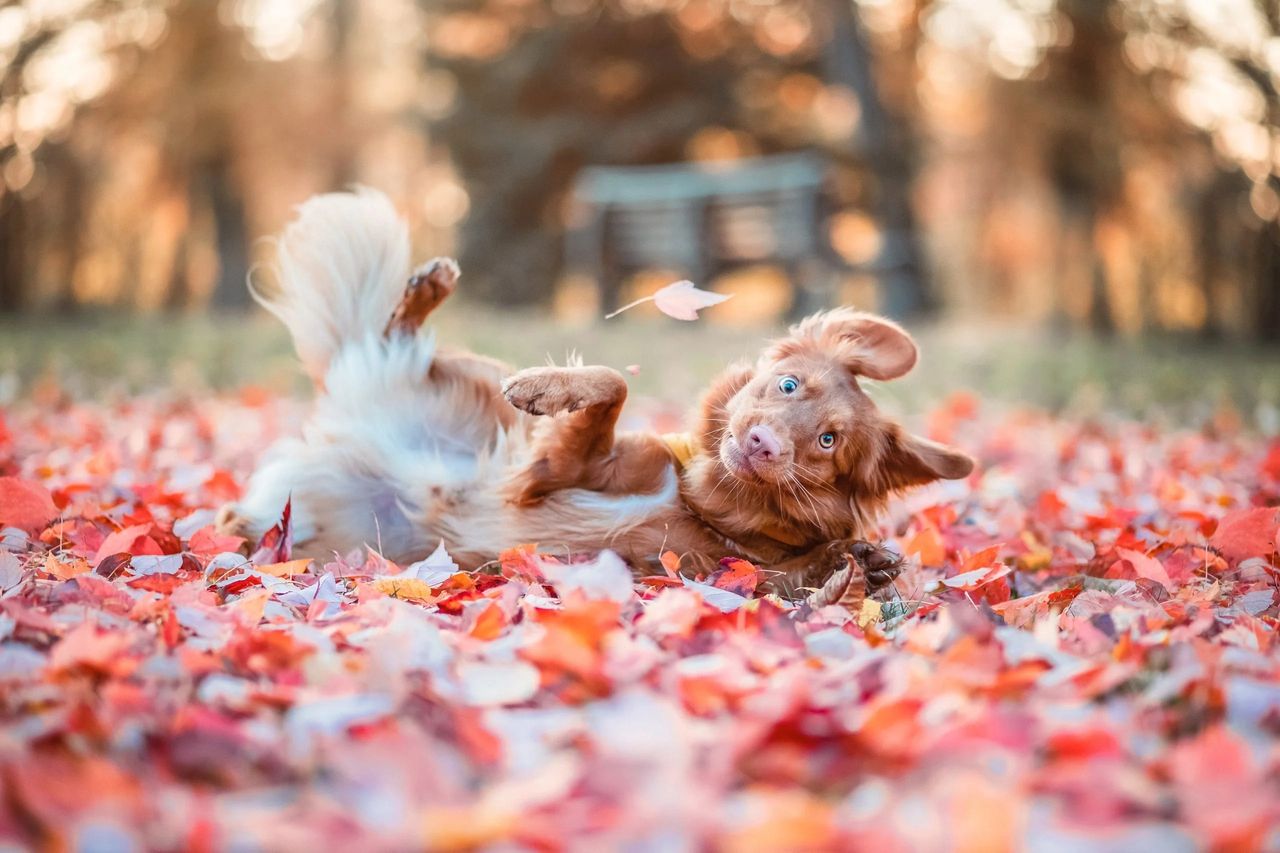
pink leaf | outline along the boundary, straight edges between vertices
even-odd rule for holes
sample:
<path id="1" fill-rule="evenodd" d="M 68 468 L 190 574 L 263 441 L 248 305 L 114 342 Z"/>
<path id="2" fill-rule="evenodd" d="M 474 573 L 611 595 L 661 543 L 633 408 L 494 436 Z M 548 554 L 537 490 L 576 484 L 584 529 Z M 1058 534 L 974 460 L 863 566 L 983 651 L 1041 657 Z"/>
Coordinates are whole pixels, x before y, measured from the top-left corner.
<path id="1" fill-rule="evenodd" d="M 660 311 L 673 318 L 688 321 L 698 320 L 697 311 L 720 303 L 728 299 L 730 295 L 718 294 L 698 289 L 691 281 L 683 280 L 663 287 L 653 295 L 653 301 Z"/>
<path id="2" fill-rule="evenodd" d="M 1174 585 L 1165 568 L 1159 561 L 1143 553 L 1128 549 L 1118 548 L 1116 552 L 1121 559 L 1131 565 L 1135 573 L 1140 577 L 1155 581 L 1171 589 Z"/>

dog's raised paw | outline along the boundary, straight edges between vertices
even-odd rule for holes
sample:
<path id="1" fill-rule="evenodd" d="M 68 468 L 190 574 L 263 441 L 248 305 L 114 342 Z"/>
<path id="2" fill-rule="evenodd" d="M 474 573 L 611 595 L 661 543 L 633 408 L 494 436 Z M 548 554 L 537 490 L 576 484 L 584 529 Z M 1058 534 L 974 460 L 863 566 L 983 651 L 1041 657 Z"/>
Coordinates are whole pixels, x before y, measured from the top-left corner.
<path id="1" fill-rule="evenodd" d="M 625 381 L 619 389 L 620 376 L 615 380 L 616 371 L 593 367 L 538 367 L 520 371 L 506 380 L 502 387 L 503 396 L 514 407 L 533 415 L 553 415 L 577 411 L 595 405 L 619 402 L 625 395 Z"/>

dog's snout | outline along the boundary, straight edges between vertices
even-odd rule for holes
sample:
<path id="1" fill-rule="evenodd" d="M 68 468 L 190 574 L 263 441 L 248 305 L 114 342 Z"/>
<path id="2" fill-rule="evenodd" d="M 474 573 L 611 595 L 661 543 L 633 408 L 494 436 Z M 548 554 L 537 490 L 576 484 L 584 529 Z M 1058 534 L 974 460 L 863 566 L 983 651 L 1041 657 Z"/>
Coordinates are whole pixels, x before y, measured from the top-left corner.
<path id="1" fill-rule="evenodd" d="M 772 431 L 764 425 L 755 425 L 748 431 L 745 450 L 750 457 L 763 461 L 768 461 L 778 458 L 781 453 L 780 443 Z"/>

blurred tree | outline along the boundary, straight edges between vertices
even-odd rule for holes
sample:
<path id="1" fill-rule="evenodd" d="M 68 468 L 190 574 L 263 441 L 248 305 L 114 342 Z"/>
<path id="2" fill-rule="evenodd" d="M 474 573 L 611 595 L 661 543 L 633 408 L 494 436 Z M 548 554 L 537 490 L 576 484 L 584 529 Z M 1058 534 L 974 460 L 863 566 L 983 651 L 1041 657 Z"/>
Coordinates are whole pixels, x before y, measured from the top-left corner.
<path id="1" fill-rule="evenodd" d="M 294 57 L 287 65 L 266 57 L 260 50 L 280 51 L 289 38 L 299 40 L 305 11 L 283 18 L 283 28 L 264 47 L 249 37 L 264 13 L 256 0 L 69 0 L 65 4 L 0 5 L 0 311 L 34 307 L 67 309 L 82 301 L 149 308 L 203 306 L 241 309 L 250 304 L 244 280 L 250 266 L 250 232 L 263 227 L 252 220 L 246 183 L 253 176 L 265 177 L 252 191 L 258 206 L 283 188 L 295 204 L 300 194 L 334 188 L 355 180 L 355 138 L 345 131 L 360 109 L 347 94 L 357 71 L 351 56 L 352 4 L 348 0 L 328 0 L 333 62 L 308 63 Z M 287 180 L 308 170 L 320 177 L 290 191 Z M 280 28 L 279 8 L 269 20 Z"/>
<path id="2" fill-rule="evenodd" d="M 868 167 L 867 179 L 875 186 L 874 208 L 881 228 L 882 246 L 877 266 L 880 271 L 881 308 L 889 315 L 902 318 L 920 314 L 936 307 L 922 259 L 912 201 L 912 187 L 915 177 L 915 142 L 919 129 L 908 124 L 906 110 L 894 115 L 885 107 L 873 68 L 873 57 L 852 2 L 837 0 L 822 7 L 829 16 L 829 37 L 825 40 L 823 53 L 825 77 L 829 83 L 850 88 L 861 111 L 856 135 L 850 135 L 845 146 L 846 164 L 864 162 Z"/>
<path id="3" fill-rule="evenodd" d="M 716 2 L 635 4 L 615 1 L 582 4 L 493 0 L 483 3 L 438 1 L 425 60 L 436 76 L 443 71 L 457 88 L 451 111 L 430 123 L 434 139 L 446 146 L 473 202 L 460 236 L 460 255 L 475 294 L 520 303 L 547 300 L 560 267 L 571 180 L 583 166 L 661 163 L 708 157 L 727 158 L 806 147 L 825 148 L 848 171 L 837 203 L 872 209 L 884 236 L 880 262 L 888 311 L 904 316 L 930 304 L 910 200 L 913 164 L 908 136 L 883 104 L 852 2 L 800 0 L 754 6 Z"/>

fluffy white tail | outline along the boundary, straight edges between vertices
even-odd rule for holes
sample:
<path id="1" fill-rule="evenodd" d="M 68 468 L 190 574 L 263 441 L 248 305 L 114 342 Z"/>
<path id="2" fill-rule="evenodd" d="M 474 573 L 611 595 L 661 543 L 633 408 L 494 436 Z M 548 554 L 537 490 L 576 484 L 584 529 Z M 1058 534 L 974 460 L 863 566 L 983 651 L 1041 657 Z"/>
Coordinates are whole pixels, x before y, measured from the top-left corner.
<path id="1" fill-rule="evenodd" d="M 250 285 L 255 299 L 287 326 L 305 371 L 316 381 L 321 381 L 342 344 L 381 334 L 404 292 L 410 252 L 407 228 L 386 196 L 373 190 L 362 189 L 351 193 L 334 193 L 313 197 L 298 207 L 296 218 L 277 240 L 276 289 L 267 295 Z"/>

